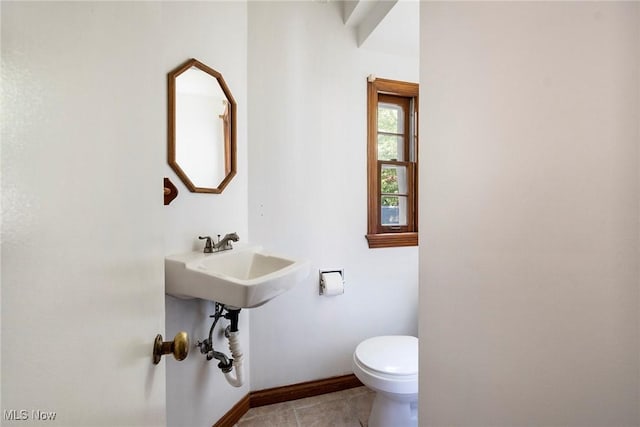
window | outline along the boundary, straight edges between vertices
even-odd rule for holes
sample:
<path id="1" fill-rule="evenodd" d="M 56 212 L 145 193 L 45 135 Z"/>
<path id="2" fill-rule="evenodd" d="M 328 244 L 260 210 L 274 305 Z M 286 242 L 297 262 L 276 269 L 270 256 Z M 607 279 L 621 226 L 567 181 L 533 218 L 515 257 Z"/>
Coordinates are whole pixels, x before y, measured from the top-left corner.
<path id="1" fill-rule="evenodd" d="M 418 150 L 417 115 L 419 84 L 383 79 L 369 78 L 368 85 L 368 232 L 366 236 L 370 248 L 418 245 L 417 190 Z"/>

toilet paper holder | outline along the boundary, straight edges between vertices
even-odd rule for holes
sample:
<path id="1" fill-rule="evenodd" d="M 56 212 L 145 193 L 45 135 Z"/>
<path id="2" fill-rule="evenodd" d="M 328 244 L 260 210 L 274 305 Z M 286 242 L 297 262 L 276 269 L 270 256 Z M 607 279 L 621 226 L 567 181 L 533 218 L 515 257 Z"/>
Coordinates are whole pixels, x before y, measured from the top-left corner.
<path id="1" fill-rule="evenodd" d="M 330 270 L 319 270 L 319 295 L 324 295 L 325 286 L 323 276 L 323 274 L 328 273 L 339 273 L 342 278 L 343 283 L 344 281 L 344 270 L 342 269 L 334 269 Z"/>

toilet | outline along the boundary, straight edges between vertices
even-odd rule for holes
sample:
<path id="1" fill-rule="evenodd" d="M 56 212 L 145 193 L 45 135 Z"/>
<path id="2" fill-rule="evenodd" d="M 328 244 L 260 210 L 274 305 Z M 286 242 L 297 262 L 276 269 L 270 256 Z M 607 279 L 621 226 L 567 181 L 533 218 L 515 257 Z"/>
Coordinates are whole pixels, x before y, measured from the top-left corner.
<path id="1" fill-rule="evenodd" d="M 379 336 L 364 340 L 356 348 L 353 355 L 353 371 L 357 378 L 366 386 L 376 392 L 368 423 L 369 427 L 417 427 L 418 397 L 418 338 L 411 336 Z"/>

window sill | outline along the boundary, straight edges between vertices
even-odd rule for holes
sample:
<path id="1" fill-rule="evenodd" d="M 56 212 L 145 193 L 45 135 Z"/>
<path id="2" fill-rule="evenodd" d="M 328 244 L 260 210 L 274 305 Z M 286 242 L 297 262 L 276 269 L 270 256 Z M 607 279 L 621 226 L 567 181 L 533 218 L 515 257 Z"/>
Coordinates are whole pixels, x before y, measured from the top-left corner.
<path id="1" fill-rule="evenodd" d="M 367 234 L 366 237 L 368 241 L 369 248 L 384 248 L 391 247 L 414 246 L 418 246 L 418 232 L 406 232 L 404 233 L 395 233 L 373 234 Z"/>

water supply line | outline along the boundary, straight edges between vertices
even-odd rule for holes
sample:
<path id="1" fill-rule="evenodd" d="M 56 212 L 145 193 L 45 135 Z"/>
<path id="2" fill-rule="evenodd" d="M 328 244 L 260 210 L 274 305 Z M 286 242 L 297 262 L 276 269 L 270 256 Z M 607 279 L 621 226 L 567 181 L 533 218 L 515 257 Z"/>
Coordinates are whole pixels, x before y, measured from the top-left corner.
<path id="1" fill-rule="evenodd" d="M 238 321 L 240 309 L 238 308 L 226 306 L 216 302 L 215 305 L 215 313 L 209 317 L 215 318 L 210 329 L 208 338 L 197 343 L 201 353 L 206 355 L 207 360 L 217 359 L 219 362 L 217 366 L 220 368 L 229 384 L 235 387 L 241 387 L 243 384 L 243 354 L 240 347 L 239 338 Z M 222 317 L 230 320 L 230 324 L 225 330 L 225 336 L 228 340 L 232 358 L 227 357 L 224 353 L 217 351 L 213 348 L 213 332 L 218 320 Z M 235 369 L 235 377 L 230 373 Z M 226 309 L 227 313 L 222 314 Z"/>

